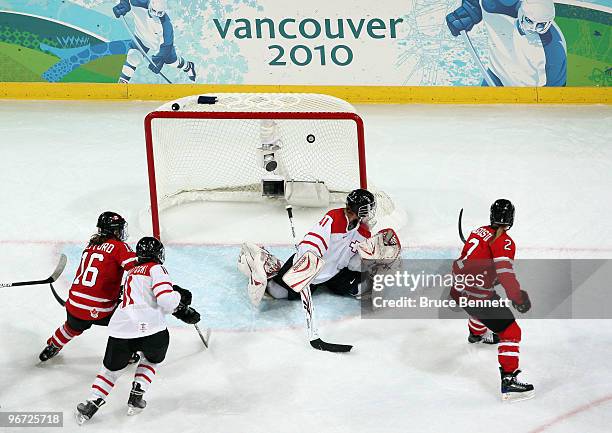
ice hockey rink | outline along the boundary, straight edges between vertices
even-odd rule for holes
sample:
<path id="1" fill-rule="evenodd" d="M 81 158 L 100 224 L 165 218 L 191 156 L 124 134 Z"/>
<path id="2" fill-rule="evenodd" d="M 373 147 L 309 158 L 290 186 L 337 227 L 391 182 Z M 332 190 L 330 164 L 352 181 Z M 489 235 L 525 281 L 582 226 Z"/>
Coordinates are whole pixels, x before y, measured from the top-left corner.
<path id="1" fill-rule="evenodd" d="M 291 252 L 290 232 L 282 207 L 220 203 L 190 205 L 162 216 L 168 269 L 175 282 L 194 291 L 194 304 L 213 331 L 210 348 L 205 351 L 193 328 L 171 319 L 171 343 L 166 361 L 147 394 L 148 408 L 136 417 L 125 416 L 132 371 L 124 374 L 105 405 L 87 425 L 78 428 L 73 415 L 76 405 L 88 396 L 91 383 L 100 368 L 106 340 L 106 328 L 95 328 L 72 342 L 55 358 L 41 365 L 37 360 L 47 338 L 65 319 L 64 310 L 54 301 L 47 285 L 2 288 L 0 371 L 0 405 L 2 411 L 63 411 L 64 431 L 115 432 L 351 432 L 458 432 L 537 433 L 609 432 L 612 424 L 612 320 L 522 320 L 521 365 L 526 379 L 536 386 L 535 399 L 511 404 L 500 402 L 496 348 L 468 346 L 465 320 L 361 320 L 358 302 L 321 293 L 313 297 L 322 338 L 356 345 L 351 353 L 342 355 L 313 350 L 307 342 L 300 303 L 264 300 L 259 311 L 250 306 L 245 290 L 246 280 L 235 268 L 240 243 L 247 240 L 267 245 L 284 260 Z M 489 203 L 501 196 L 512 200 L 518 209 L 512 233 L 519 258 L 611 258 L 612 106 L 454 105 L 356 106 L 365 123 L 368 176 L 406 212 L 406 225 L 400 230 L 404 257 L 456 257 L 460 247 L 456 225 L 458 209 L 465 208 L 464 227 L 487 224 Z M 65 299 L 83 247 L 101 211 L 115 210 L 128 219 L 132 245 L 151 228 L 142 211 L 149 205 L 143 119 L 159 102 L 105 102 L 1 101 L 0 106 L 0 142 L 1 180 L 0 257 L 2 282 L 45 278 L 63 252 L 70 262 L 56 287 Z M 296 229 L 302 235 L 322 212 L 296 210 Z"/>

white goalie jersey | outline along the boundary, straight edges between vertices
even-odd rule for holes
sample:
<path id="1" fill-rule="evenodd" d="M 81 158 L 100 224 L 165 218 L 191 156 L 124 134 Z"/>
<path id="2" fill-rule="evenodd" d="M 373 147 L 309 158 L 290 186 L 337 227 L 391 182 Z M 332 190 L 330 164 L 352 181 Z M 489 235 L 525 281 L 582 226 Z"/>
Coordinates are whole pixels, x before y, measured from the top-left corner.
<path id="1" fill-rule="evenodd" d="M 371 237 L 371 233 L 366 224 L 361 223 L 352 229 L 348 228 L 349 222 L 343 208 L 338 208 L 330 211 L 307 233 L 299 244 L 296 259 L 301 257 L 309 250 L 324 260 L 324 266 L 310 284 L 317 284 L 327 281 L 337 274 L 341 269 L 348 267 L 354 270 L 360 270 L 360 261 L 358 255 L 358 244 Z M 355 256 L 357 260 L 352 260 Z"/>

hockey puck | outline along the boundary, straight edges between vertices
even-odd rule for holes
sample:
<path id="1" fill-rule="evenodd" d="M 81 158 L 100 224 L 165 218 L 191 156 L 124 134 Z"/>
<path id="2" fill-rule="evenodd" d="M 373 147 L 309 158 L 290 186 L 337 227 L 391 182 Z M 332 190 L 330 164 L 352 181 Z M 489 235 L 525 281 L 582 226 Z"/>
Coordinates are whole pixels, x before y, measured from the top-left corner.
<path id="1" fill-rule="evenodd" d="M 313 134 L 309 134 L 306 138 L 308 143 L 314 143 L 316 139 L 314 135 Z"/>
<path id="2" fill-rule="evenodd" d="M 180 105 L 177 103 L 173 103 L 171 107 L 173 111 L 178 111 L 180 109 Z"/>

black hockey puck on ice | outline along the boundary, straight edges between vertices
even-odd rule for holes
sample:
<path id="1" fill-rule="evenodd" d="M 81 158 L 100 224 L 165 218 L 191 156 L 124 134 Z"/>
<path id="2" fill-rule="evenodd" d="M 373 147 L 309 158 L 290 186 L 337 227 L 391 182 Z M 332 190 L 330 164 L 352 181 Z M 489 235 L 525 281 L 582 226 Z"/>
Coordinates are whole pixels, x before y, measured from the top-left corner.
<path id="1" fill-rule="evenodd" d="M 173 103 L 171 107 L 173 111 L 178 111 L 180 109 L 180 105 L 177 103 Z"/>
<path id="2" fill-rule="evenodd" d="M 307 142 L 312 144 L 313 143 L 315 142 L 315 136 L 313 134 L 309 134 L 306 138 L 307 138 Z"/>

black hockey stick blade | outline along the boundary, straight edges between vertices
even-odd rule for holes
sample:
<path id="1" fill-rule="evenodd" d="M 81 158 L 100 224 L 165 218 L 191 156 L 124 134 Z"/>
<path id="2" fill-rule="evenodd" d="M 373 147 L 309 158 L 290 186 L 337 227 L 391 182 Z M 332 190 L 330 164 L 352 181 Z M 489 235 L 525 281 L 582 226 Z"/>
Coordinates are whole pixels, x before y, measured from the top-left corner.
<path id="1" fill-rule="evenodd" d="M 465 238 L 462 229 L 462 221 L 463 209 L 462 207 L 459 214 L 458 223 L 458 228 L 459 236 L 461 240 L 464 244 L 466 243 L 466 239 Z"/>
<path id="2" fill-rule="evenodd" d="M 323 341 L 319 338 L 320 339 L 312 340 L 310 342 L 311 346 L 316 349 L 319 350 L 337 353 L 343 353 L 350 352 L 353 347 L 352 345 L 337 344 L 333 343 L 328 343 Z"/>
<path id="3" fill-rule="evenodd" d="M 67 258 L 65 254 L 61 254 L 60 259 L 54 271 L 51 276 L 46 279 L 42 280 L 37 280 L 25 281 L 10 283 L 0 283 L 0 287 L 8 287 L 29 285 L 48 284 L 56 281 L 64 270 L 67 262 Z"/>
<path id="4" fill-rule="evenodd" d="M 65 306 L 66 302 L 59 296 L 54 288 L 52 283 L 50 283 L 50 287 L 53 295 L 57 302 L 63 307 Z"/>
<path id="5" fill-rule="evenodd" d="M 194 326 L 205 348 L 208 348 L 209 346 L 210 337 L 211 333 L 211 329 L 205 329 L 205 330 L 204 334 L 199 327 L 198 324 L 194 324 Z"/>

